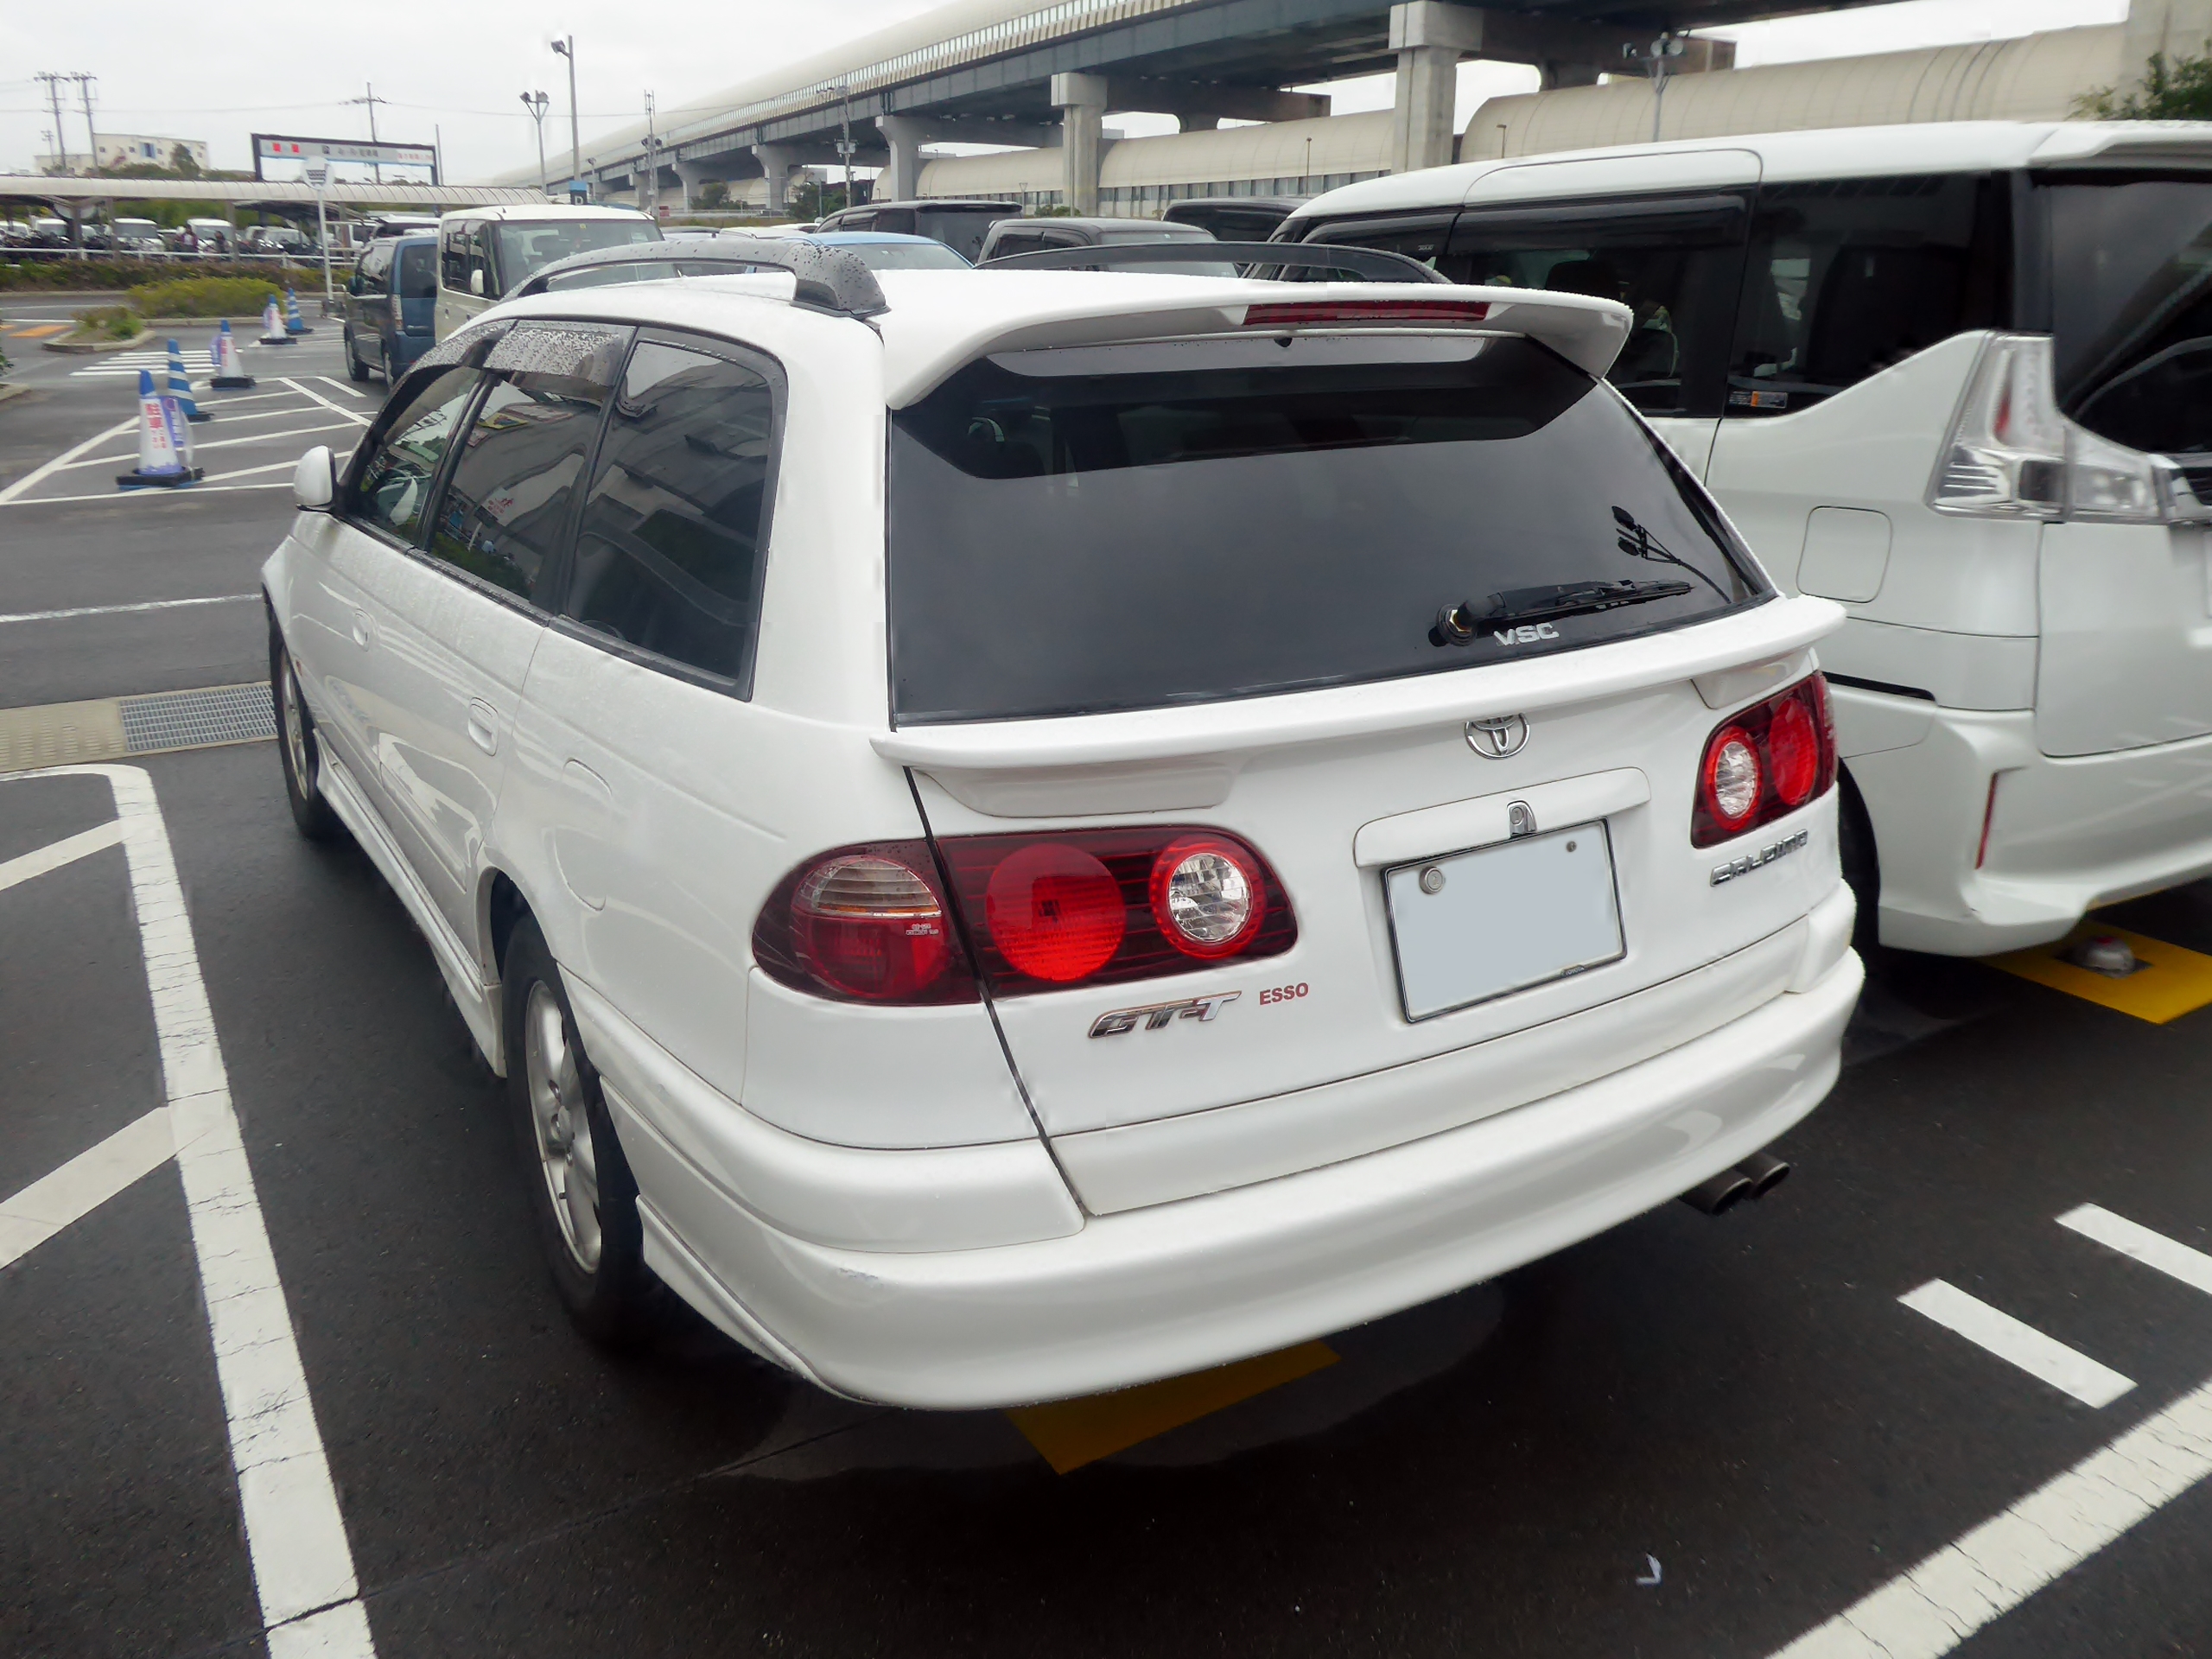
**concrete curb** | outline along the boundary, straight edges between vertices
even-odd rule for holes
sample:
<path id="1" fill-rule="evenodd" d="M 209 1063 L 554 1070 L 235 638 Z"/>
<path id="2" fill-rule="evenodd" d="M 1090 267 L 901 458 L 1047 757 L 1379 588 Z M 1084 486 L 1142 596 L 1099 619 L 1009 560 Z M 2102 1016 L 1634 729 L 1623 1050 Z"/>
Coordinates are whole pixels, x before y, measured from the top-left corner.
<path id="1" fill-rule="evenodd" d="M 35 388 L 19 384 L 0 383 L 0 404 L 3 404 L 12 398 L 28 394 Z"/>
<path id="2" fill-rule="evenodd" d="M 89 355 L 135 348 L 144 349 L 148 330 L 143 330 L 127 339 L 95 340 L 87 342 L 53 340 L 40 342 L 42 350 L 51 353 L 76 355 Z"/>

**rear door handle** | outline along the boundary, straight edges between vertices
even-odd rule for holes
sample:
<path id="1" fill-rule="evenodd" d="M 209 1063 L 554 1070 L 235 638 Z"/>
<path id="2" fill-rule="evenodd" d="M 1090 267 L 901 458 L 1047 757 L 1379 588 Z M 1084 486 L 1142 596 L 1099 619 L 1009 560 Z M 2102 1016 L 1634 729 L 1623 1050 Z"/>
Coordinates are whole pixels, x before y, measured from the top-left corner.
<path id="1" fill-rule="evenodd" d="M 374 643 L 376 630 L 372 618 L 365 612 L 358 609 L 353 612 L 352 625 L 352 636 L 357 645 L 364 649 L 370 648 Z"/>
<path id="2" fill-rule="evenodd" d="M 471 701 L 467 706 L 467 728 L 469 738 L 486 755 L 496 754 L 498 741 L 498 713 L 493 707 L 480 699 Z"/>

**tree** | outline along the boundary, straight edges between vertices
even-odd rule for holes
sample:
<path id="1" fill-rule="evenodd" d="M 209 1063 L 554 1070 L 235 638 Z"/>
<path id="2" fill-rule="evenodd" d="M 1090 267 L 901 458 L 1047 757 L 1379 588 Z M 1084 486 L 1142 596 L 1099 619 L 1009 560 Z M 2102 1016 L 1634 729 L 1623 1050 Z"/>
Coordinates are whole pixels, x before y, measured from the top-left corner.
<path id="1" fill-rule="evenodd" d="M 728 199 L 728 186 L 727 181 L 712 180 L 703 182 L 701 188 L 699 198 L 701 206 L 709 208 L 718 208 L 725 206 Z"/>
<path id="2" fill-rule="evenodd" d="M 170 160 L 170 168 L 181 178 L 189 180 L 200 177 L 200 169 L 189 146 L 181 141 L 173 147 Z"/>
<path id="3" fill-rule="evenodd" d="M 2151 54 L 2141 85 L 2122 97 L 2115 87 L 2095 88 L 2075 100 L 2076 114 L 2100 120 L 2212 120 L 2212 40 L 2208 40 L 2206 53 L 2169 59 L 2162 51 Z"/>

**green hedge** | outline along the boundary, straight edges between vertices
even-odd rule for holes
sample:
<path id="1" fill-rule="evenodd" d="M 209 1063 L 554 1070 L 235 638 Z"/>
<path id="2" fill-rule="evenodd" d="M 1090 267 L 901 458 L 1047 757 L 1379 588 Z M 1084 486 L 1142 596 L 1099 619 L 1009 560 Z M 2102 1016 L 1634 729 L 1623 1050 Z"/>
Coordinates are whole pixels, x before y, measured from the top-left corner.
<path id="1" fill-rule="evenodd" d="M 119 291 L 166 280 L 171 272 L 181 278 L 247 278 L 281 289 L 287 282 L 302 289 L 320 283 L 320 264 L 289 265 L 231 261 L 177 261 L 91 258 L 80 262 L 65 257 L 13 262 L 0 259 L 0 291 L 72 290 Z M 334 254 L 334 269 L 340 263 Z"/>
<path id="2" fill-rule="evenodd" d="M 140 315 L 149 317 L 235 317 L 257 315 L 270 294 L 282 294 L 282 284 L 273 284 L 265 277 L 194 276 L 132 287 L 126 299 Z"/>
<path id="3" fill-rule="evenodd" d="M 133 338 L 143 331 L 145 325 L 142 316 L 125 306 L 110 306 L 80 311 L 76 314 L 77 334 L 81 337 L 126 340 Z"/>

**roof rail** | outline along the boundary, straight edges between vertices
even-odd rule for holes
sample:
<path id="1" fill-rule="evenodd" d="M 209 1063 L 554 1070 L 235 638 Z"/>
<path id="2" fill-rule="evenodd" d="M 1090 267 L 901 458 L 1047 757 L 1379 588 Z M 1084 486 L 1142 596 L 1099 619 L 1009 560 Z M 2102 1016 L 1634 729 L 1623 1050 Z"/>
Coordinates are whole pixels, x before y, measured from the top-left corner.
<path id="1" fill-rule="evenodd" d="M 549 264 L 524 281 L 506 298 L 527 297 L 567 288 L 600 285 L 586 280 L 562 281 L 605 267 L 667 265 L 669 276 L 703 276 L 767 269 L 791 271 L 797 280 L 792 303 L 807 308 L 865 320 L 890 309 L 873 271 L 852 253 L 799 239 L 755 238 L 723 235 L 705 243 L 694 239 L 658 244 L 635 244 L 588 251 Z M 656 276 L 610 276 L 611 281 L 658 280 Z"/>
<path id="2" fill-rule="evenodd" d="M 1446 283 L 1450 279 L 1408 256 L 1381 250 L 1325 244 L 1228 242 L 1179 238 L 1173 240 L 1053 248 L 988 259 L 979 269 L 1058 269 L 1103 270 L 1141 265 L 1224 260 L 1239 264 L 1241 275 L 1250 276 L 1256 268 L 1328 270 L 1351 273 L 1358 281 Z"/>

